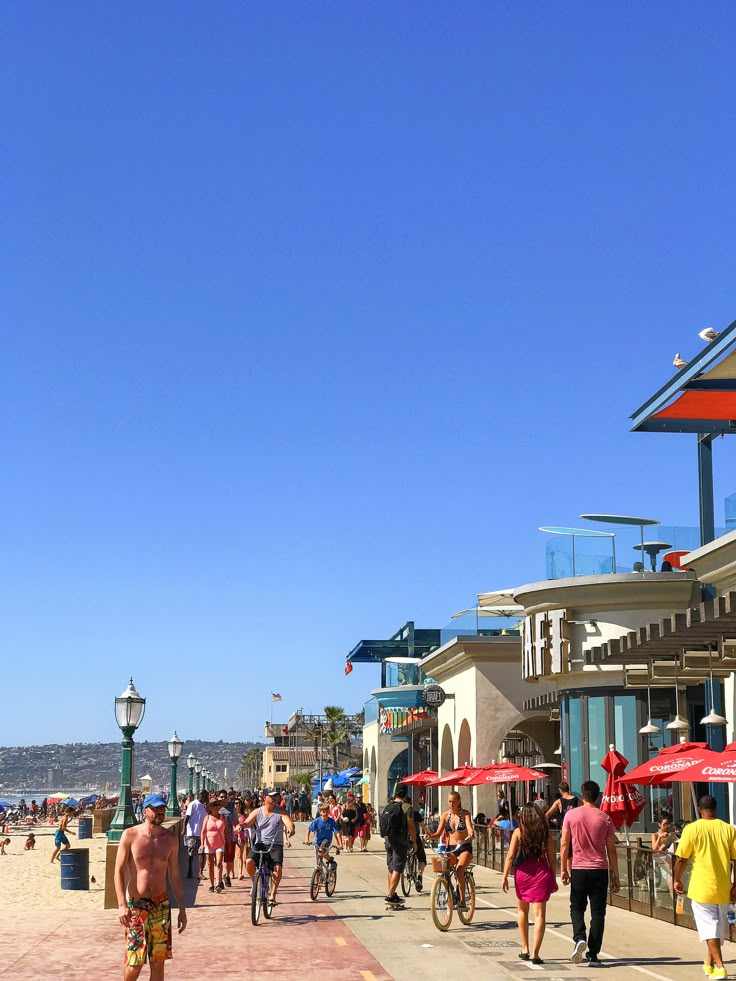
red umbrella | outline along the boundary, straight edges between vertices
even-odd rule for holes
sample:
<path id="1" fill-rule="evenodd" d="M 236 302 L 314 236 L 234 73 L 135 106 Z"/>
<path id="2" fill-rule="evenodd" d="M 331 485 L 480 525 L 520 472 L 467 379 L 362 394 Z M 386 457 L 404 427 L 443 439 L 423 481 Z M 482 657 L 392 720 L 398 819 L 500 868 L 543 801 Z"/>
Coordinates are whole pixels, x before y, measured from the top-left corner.
<path id="1" fill-rule="evenodd" d="M 489 784 L 497 784 L 544 779 L 549 775 L 540 771 L 512 764 L 492 764 L 479 769 L 473 774 L 459 781 L 459 785 L 468 786 L 477 786 Z"/>
<path id="2" fill-rule="evenodd" d="M 400 783 L 406 785 L 423 786 L 438 776 L 438 772 L 431 769 L 426 769 L 424 770 L 410 775 L 400 780 Z"/>
<path id="3" fill-rule="evenodd" d="M 621 829 L 625 823 L 630 828 L 645 806 L 645 799 L 635 787 L 628 784 L 628 779 L 622 779 L 629 761 L 610 745 L 609 751 L 601 762 L 603 768 L 608 774 L 606 785 L 600 807 L 601 811 L 608 814 L 617 830 Z"/>
<path id="4" fill-rule="evenodd" d="M 626 775 L 626 782 L 646 785 L 653 784 L 658 785 L 667 783 L 672 779 L 672 775 L 703 760 L 705 753 L 710 752 L 706 743 L 696 742 L 686 742 L 663 748 L 654 758 L 635 768 Z"/>
<path id="5" fill-rule="evenodd" d="M 736 743 L 730 743 L 722 751 L 704 750 L 700 761 L 670 776 L 671 781 L 720 783 L 736 782 Z"/>
<path id="6" fill-rule="evenodd" d="M 470 766 L 466 764 L 447 773 L 429 780 L 423 785 L 428 786 L 456 786 L 465 778 L 473 775 L 478 772 L 479 768 Z"/>

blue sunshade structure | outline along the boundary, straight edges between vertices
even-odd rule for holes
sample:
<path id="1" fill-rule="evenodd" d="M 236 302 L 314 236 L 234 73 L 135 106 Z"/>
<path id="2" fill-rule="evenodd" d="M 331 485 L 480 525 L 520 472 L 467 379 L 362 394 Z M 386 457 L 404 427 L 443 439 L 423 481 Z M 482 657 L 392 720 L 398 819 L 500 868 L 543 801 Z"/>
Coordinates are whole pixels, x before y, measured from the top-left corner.
<path id="1" fill-rule="evenodd" d="M 575 537 L 590 538 L 607 538 L 611 539 L 612 545 L 612 572 L 616 573 L 615 533 L 609 532 L 603 532 L 590 529 L 580 529 L 563 526 L 540 526 L 539 530 L 544 533 L 571 537 L 572 541 L 572 558 L 573 576 L 576 576 L 576 564 L 575 541 Z"/>

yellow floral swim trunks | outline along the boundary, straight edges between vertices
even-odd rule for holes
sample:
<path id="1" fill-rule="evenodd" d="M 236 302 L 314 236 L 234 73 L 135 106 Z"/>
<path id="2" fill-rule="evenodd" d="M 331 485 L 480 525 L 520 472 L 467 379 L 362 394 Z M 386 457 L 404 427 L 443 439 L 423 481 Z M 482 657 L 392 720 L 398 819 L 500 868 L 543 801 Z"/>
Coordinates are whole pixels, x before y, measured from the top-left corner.
<path id="1" fill-rule="evenodd" d="M 148 961 L 163 961 L 172 957 L 171 917 L 168 897 L 166 893 L 150 899 L 142 897 L 130 900 L 126 903 L 135 916 L 126 932 L 126 965 L 131 967 L 144 965 L 148 956 Z"/>

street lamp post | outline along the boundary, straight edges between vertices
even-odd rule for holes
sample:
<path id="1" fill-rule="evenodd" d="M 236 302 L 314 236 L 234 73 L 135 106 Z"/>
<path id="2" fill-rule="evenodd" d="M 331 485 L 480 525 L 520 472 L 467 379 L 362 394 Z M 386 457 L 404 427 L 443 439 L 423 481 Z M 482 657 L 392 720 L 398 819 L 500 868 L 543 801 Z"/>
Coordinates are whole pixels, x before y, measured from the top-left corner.
<path id="1" fill-rule="evenodd" d="M 133 735 L 142 721 L 145 711 L 146 700 L 136 691 L 131 677 L 128 687 L 119 697 L 115 698 L 115 714 L 117 723 L 123 735 L 122 747 L 121 783 L 118 804 L 108 832 L 108 841 L 119 841 L 124 831 L 136 824 L 132 803 L 131 781 L 132 773 Z"/>
<path id="2" fill-rule="evenodd" d="M 177 790 L 177 772 L 178 760 L 182 752 L 183 744 L 175 731 L 173 735 L 168 742 L 168 752 L 171 763 L 170 768 L 170 785 L 169 796 L 166 811 L 167 817 L 181 817 L 181 811 L 178 803 Z"/>
<path id="3" fill-rule="evenodd" d="M 196 780 L 195 791 L 198 796 L 202 788 L 201 783 L 201 778 L 203 767 L 201 762 L 197 759 L 195 761 L 194 768 L 196 776 Z"/>
<path id="4" fill-rule="evenodd" d="M 188 782 L 188 790 L 189 794 L 193 794 L 193 789 L 194 767 L 196 759 L 193 753 L 190 753 L 186 760 L 187 765 L 189 773 Z"/>

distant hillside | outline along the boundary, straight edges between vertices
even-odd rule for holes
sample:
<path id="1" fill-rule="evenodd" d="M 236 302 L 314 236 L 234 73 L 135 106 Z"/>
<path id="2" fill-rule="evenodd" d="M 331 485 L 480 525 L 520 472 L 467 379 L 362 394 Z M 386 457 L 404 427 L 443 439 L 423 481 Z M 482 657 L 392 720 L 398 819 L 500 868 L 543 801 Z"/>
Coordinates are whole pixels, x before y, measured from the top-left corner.
<path id="1" fill-rule="evenodd" d="M 107 782 L 111 789 L 118 789 L 121 758 L 121 742 L 109 743 L 81 743 L 15 747 L 0 747 L 0 787 L 9 792 L 16 788 L 54 791 L 89 787 L 102 788 Z M 264 744 L 252 742 L 215 742 L 186 740 L 180 759 L 178 785 L 184 788 L 189 778 L 185 758 L 192 752 L 207 769 L 222 776 L 227 768 L 228 784 L 235 783 L 242 755 L 252 748 L 264 749 Z M 136 742 L 135 768 L 136 776 L 150 774 L 155 785 L 169 787 L 169 760 L 166 742 Z"/>

